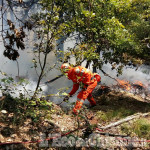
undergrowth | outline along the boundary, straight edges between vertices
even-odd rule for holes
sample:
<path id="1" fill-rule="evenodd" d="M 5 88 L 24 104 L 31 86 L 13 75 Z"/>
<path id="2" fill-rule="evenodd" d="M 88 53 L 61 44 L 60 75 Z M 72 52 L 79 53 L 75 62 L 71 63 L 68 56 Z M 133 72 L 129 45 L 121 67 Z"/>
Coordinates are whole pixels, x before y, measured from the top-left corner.
<path id="1" fill-rule="evenodd" d="M 106 121 L 104 122 L 111 121 L 113 119 L 120 119 L 128 116 L 134 114 L 134 111 L 129 109 L 121 108 L 119 108 L 115 110 L 109 110 L 106 112 L 102 111 L 98 111 L 97 113 L 97 117 L 98 117 L 100 121 Z"/>
<path id="2" fill-rule="evenodd" d="M 23 79 L 22 79 L 17 82 L 14 81 L 13 78 L 9 77 L 6 76 L 5 78 L 1 79 L 1 83 L 4 85 L 1 85 L 0 89 L 3 93 L 3 96 L 5 96 L 5 99 L 0 101 L 0 117 L 2 122 L 4 122 L 9 119 L 9 121 L 16 125 L 18 124 L 22 124 L 25 120 L 29 118 L 34 122 L 38 122 L 41 120 L 39 119 L 45 118 L 49 119 L 51 117 L 51 113 L 54 111 L 52 107 L 52 103 L 48 101 L 43 97 L 37 98 L 39 97 L 34 98 L 30 95 L 29 94 L 27 90 L 25 89 L 27 84 L 29 84 L 30 83 Z M 23 87 L 24 91 L 17 89 L 17 87 Z M 15 92 L 19 95 L 16 97 L 12 96 Z M 5 111 L 5 115 L 4 113 L 1 113 Z M 26 93 L 24 92 L 25 90 L 26 92 Z M 41 92 L 39 91 L 38 91 L 39 93 Z"/>
<path id="3" fill-rule="evenodd" d="M 145 138 L 149 140 L 150 138 L 150 121 L 144 118 L 140 119 L 139 119 L 135 121 L 131 124 L 130 125 L 126 123 L 127 124 L 123 124 L 121 127 L 121 130 L 122 132 L 132 136 L 135 135 L 136 135 L 141 138 Z"/>
<path id="4" fill-rule="evenodd" d="M 30 98 L 24 98 L 20 93 L 20 97 L 18 98 L 14 98 L 7 94 L 5 100 L 1 101 L 0 103 L 0 107 L 1 111 L 4 110 L 6 111 L 9 116 L 10 121 L 14 123 L 15 124 L 20 124 L 28 118 L 31 118 L 33 122 L 38 122 L 41 118 L 42 117 L 50 117 L 50 114 L 53 112 L 52 107 L 52 103 L 47 101 L 46 100 L 41 98 L 37 98 L 36 100 L 28 99 Z"/>

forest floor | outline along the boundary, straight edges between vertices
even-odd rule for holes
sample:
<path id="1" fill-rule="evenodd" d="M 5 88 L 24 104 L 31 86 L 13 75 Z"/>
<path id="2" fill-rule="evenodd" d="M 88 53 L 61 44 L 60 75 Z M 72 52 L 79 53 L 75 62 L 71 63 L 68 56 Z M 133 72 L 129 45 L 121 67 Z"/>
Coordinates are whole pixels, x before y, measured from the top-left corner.
<path id="1" fill-rule="evenodd" d="M 8 112 L 0 112 L 0 145 L 0 150 L 8 149 L 17 150 L 29 150 L 33 149 L 34 150 L 38 149 L 43 150 L 50 149 L 48 150 L 57 149 L 84 149 L 82 150 L 91 149 L 144 149 L 150 149 L 150 100 L 145 100 L 141 97 L 124 91 L 110 91 L 109 93 L 96 97 L 97 106 L 90 108 L 86 106 L 83 107 L 80 114 L 77 116 L 73 116 L 72 111 L 64 112 L 60 106 L 53 104 L 53 112 L 48 119 L 42 119 L 35 123 L 29 118 L 20 124 L 15 124 L 12 120 L 13 115 Z M 123 121 L 115 125 L 114 123 L 122 120 Z M 124 119 L 128 117 L 130 118 L 125 121 Z M 1 144 L 1 143 L 6 143 L 5 145 Z M 106 125 L 110 125 L 109 127 Z"/>

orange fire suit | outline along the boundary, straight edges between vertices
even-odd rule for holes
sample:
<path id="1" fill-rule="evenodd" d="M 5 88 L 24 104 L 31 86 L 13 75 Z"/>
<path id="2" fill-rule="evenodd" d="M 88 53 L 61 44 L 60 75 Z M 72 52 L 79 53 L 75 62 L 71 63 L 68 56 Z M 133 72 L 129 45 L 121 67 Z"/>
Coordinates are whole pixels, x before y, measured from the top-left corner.
<path id="1" fill-rule="evenodd" d="M 95 77 L 94 76 L 94 75 L 90 70 L 85 68 L 81 66 L 79 66 L 77 67 L 71 68 L 67 74 L 68 78 L 68 79 L 73 81 L 73 87 L 70 93 L 69 92 L 70 97 L 72 95 L 78 90 L 79 86 L 83 89 L 79 92 L 79 93 L 77 97 L 77 100 L 75 105 L 73 109 L 73 112 L 76 114 L 78 114 L 79 111 L 82 106 L 84 101 L 86 100 L 84 99 L 88 99 L 88 100 L 92 106 L 96 105 L 96 103 L 94 99 L 91 94 L 93 90 L 97 85 L 97 81 Z"/>

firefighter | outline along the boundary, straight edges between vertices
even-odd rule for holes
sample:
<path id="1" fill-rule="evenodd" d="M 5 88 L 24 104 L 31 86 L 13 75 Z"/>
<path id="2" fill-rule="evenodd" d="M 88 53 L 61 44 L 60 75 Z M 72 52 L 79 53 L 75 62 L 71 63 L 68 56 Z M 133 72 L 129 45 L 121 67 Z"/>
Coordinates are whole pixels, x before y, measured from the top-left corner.
<path id="1" fill-rule="evenodd" d="M 89 103 L 90 101 L 91 106 L 95 106 L 97 104 L 92 96 L 92 92 L 97 85 L 98 82 L 100 82 L 101 78 L 98 74 L 94 73 L 93 73 L 88 69 L 81 66 L 73 67 L 71 67 L 68 63 L 64 63 L 63 65 L 62 63 L 61 69 L 62 73 L 66 75 L 70 81 L 71 79 L 73 83 L 73 87 L 69 94 L 64 99 L 64 101 L 67 101 L 78 89 L 80 85 L 81 90 L 82 89 L 77 96 L 77 100 L 75 105 L 73 109 L 73 113 L 77 115 L 79 112 L 85 100 L 88 99 Z"/>

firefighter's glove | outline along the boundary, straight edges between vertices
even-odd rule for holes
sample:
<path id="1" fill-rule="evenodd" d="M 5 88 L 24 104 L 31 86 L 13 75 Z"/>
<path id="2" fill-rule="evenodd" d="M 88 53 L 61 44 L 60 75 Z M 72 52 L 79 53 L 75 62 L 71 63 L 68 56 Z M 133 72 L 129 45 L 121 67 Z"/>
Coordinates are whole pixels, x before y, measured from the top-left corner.
<path id="1" fill-rule="evenodd" d="M 62 100 L 65 102 L 68 102 L 70 96 L 66 95 L 68 96 L 64 96 L 66 97 Z"/>

